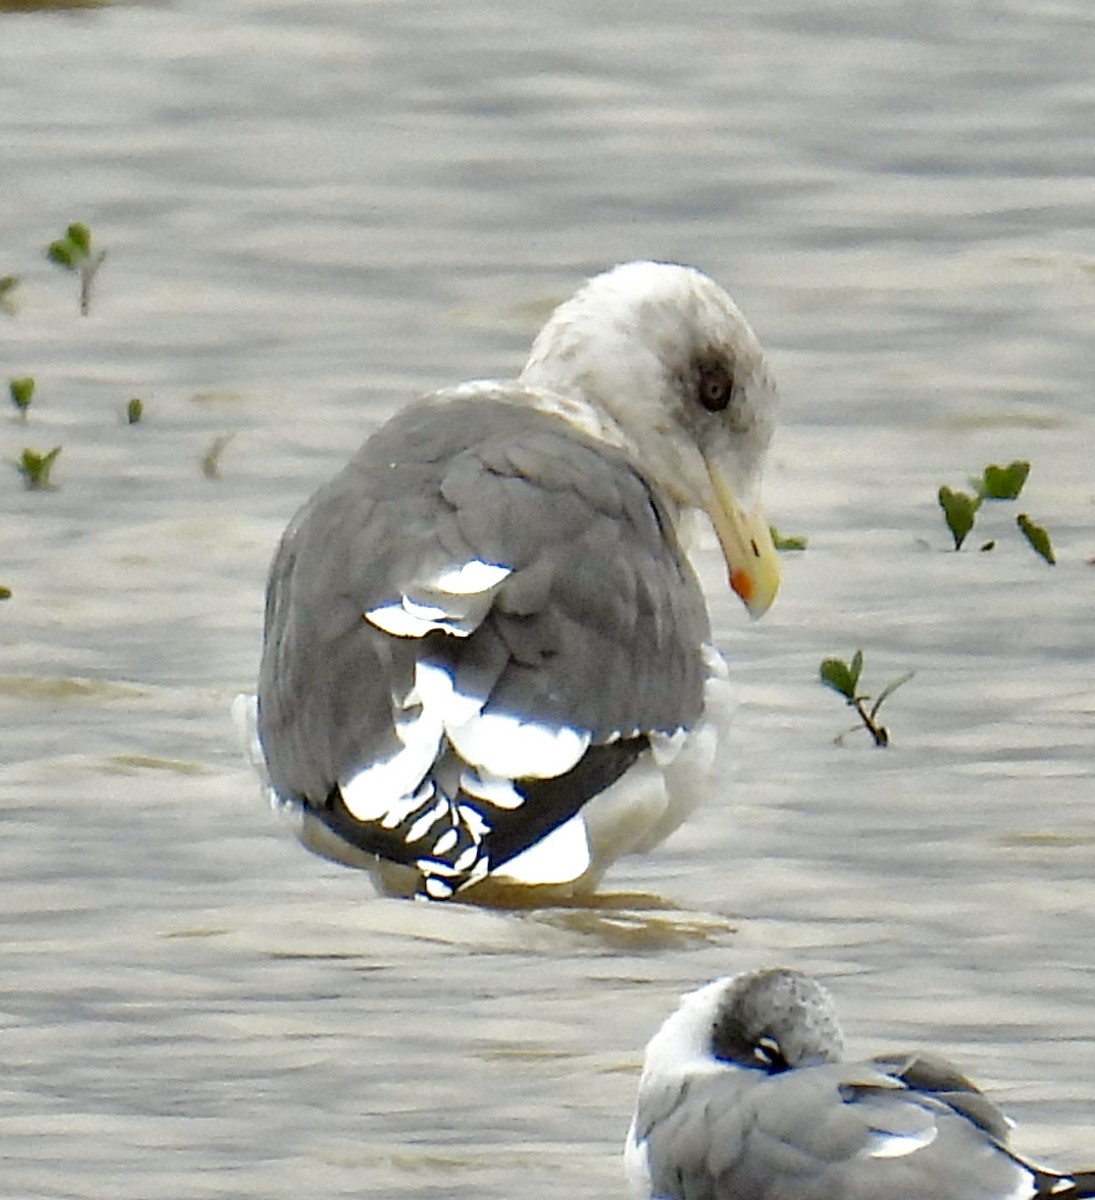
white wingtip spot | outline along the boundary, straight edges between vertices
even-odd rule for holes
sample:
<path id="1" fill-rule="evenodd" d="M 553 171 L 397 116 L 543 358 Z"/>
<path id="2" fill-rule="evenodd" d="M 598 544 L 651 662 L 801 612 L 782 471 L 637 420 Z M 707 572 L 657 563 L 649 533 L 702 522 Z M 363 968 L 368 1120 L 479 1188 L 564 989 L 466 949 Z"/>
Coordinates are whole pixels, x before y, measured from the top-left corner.
<path id="1" fill-rule="evenodd" d="M 478 844 L 472 844 L 467 847 L 456 859 L 453 863 L 453 869 L 456 873 L 461 874 L 470 870 L 481 852 Z"/>
<path id="2" fill-rule="evenodd" d="M 404 596 L 401 603 L 403 608 L 409 616 L 418 620 L 425 624 L 429 624 L 436 627 L 443 627 L 449 614 L 444 608 L 424 602 L 418 602 L 408 596 Z"/>
<path id="3" fill-rule="evenodd" d="M 591 857 L 585 824 L 579 813 L 493 872 L 493 877 L 528 886 L 568 883 L 579 878 L 590 866 Z"/>
<path id="4" fill-rule="evenodd" d="M 485 773 L 466 771 L 460 776 L 460 790 L 467 795 L 486 801 L 495 807 L 510 810 L 520 807 L 525 799 L 516 789 L 510 779 L 499 778 Z"/>
<path id="5" fill-rule="evenodd" d="M 433 856 L 440 857 L 455 847 L 459 839 L 459 832 L 454 828 L 449 828 L 442 834 L 433 847 L 431 853 Z"/>
<path id="6" fill-rule="evenodd" d="M 387 829 L 394 829 L 408 818 L 410 814 L 432 799 L 436 792 L 435 784 L 427 779 L 413 795 L 404 796 L 389 805 L 386 811 L 377 818 L 382 828 Z M 345 789 L 342 789 L 344 801 L 345 803 Z"/>
<path id="7" fill-rule="evenodd" d="M 937 1131 L 936 1125 L 932 1124 L 913 1133 L 899 1134 L 876 1130 L 872 1131 L 866 1151 L 868 1157 L 879 1159 L 899 1158 L 909 1155 L 931 1144 L 936 1139 Z"/>
<path id="8" fill-rule="evenodd" d="M 458 567 L 450 568 L 442 572 L 433 582 L 433 587 L 440 591 L 454 595 L 469 595 L 484 592 L 496 587 L 512 572 L 511 568 L 478 560 L 471 560 Z"/>
<path id="9" fill-rule="evenodd" d="M 523 720 L 511 714 L 485 712 L 460 726 L 450 726 L 447 731 L 454 748 L 465 761 L 479 768 L 480 773 L 502 778 L 552 778 L 562 775 L 576 765 L 591 742 L 591 733 L 568 726 L 554 726 Z"/>
<path id="10" fill-rule="evenodd" d="M 511 572 L 511 568 L 474 559 L 457 566 L 444 569 L 435 578 L 418 580 L 405 587 L 400 597 L 366 611 L 364 617 L 378 629 L 397 637 L 420 638 L 437 629 L 456 637 L 467 637 L 475 630 L 488 612 L 496 589 Z"/>
<path id="11" fill-rule="evenodd" d="M 409 611 L 404 606 L 404 602 L 400 599 L 364 612 L 364 616 L 375 627 L 393 636 L 399 637 L 418 638 L 423 637 L 434 629 L 446 629 L 445 624 L 432 620 L 425 620 L 420 616 Z"/>
<path id="12" fill-rule="evenodd" d="M 449 808 L 448 803 L 443 796 L 435 801 L 433 806 L 417 818 L 403 836 L 404 840 L 407 844 L 412 844 L 422 839 L 432 826 L 448 814 Z"/>
<path id="13" fill-rule="evenodd" d="M 481 841 L 490 831 L 490 826 L 484 819 L 481 813 L 470 805 L 457 804 L 457 813 L 472 839 L 477 842 Z"/>

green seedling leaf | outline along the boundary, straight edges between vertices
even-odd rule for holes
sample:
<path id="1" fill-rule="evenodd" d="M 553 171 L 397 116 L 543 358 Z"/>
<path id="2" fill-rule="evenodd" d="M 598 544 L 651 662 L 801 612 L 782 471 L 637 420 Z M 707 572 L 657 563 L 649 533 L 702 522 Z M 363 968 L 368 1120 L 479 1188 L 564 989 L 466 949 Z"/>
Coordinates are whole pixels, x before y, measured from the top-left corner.
<path id="1" fill-rule="evenodd" d="M 853 689 L 857 689 L 863 665 L 863 655 L 862 650 L 858 649 L 853 656 L 850 669 L 852 679 Z"/>
<path id="2" fill-rule="evenodd" d="M 875 718 L 884 701 L 888 698 L 915 675 L 915 670 L 910 670 L 889 681 L 879 694 L 870 711 L 871 719 Z"/>
<path id="3" fill-rule="evenodd" d="M 31 377 L 20 377 L 9 381 L 9 392 L 12 403 L 19 411 L 21 415 L 25 416 L 32 400 L 35 387 L 35 380 Z"/>
<path id="4" fill-rule="evenodd" d="M 126 409 L 127 422 L 132 425 L 140 422 L 142 418 L 144 409 L 143 402 L 140 398 L 134 397 L 128 401 Z"/>
<path id="5" fill-rule="evenodd" d="M 838 658 L 825 658 L 820 665 L 819 672 L 821 682 L 844 697 L 850 703 L 854 703 L 862 659 L 858 650 L 851 665 Z"/>
<path id="6" fill-rule="evenodd" d="M 78 249 L 71 244 L 67 239 L 60 239 L 50 243 L 47 249 L 47 257 L 54 263 L 66 269 L 75 270 L 80 256 Z"/>
<path id="7" fill-rule="evenodd" d="M 854 687 L 847 664 L 843 660 L 835 658 L 827 658 L 820 663 L 819 674 L 822 683 L 846 698 L 851 699 L 854 695 Z"/>
<path id="8" fill-rule="evenodd" d="M 5 276 L 0 278 L 0 311 L 10 316 L 14 316 L 17 311 L 14 295 L 14 290 L 19 281 L 18 276 Z"/>
<path id="9" fill-rule="evenodd" d="M 943 510 L 946 522 L 954 540 L 956 551 L 960 549 L 965 539 L 973 528 L 976 513 L 981 503 L 980 497 L 952 489 L 944 485 L 938 491 L 938 501 Z"/>
<path id="10" fill-rule="evenodd" d="M 41 454 L 29 448 L 24 449 L 16 467 L 24 477 L 24 484 L 29 489 L 44 489 L 52 487 L 50 475 L 53 464 L 62 450 L 58 445 L 45 454 Z"/>
<path id="11" fill-rule="evenodd" d="M 993 464 L 985 467 L 979 489 L 982 498 L 997 500 L 1015 500 L 1020 493 L 1030 472 L 1030 462 L 1017 460 L 1004 467 Z"/>
<path id="12" fill-rule="evenodd" d="M 76 222 L 68 225 L 66 232 L 66 237 L 69 243 L 84 257 L 90 256 L 91 234 L 89 228 L 82 223 Z"/>
<path id="13" fill-rule="evenodd" d="M 806 549 L 808 540 L 805 536 L 782 535 L 774 526 L 769 526 L 770 535 L 777 551 L 802 551 Z"/>
<path id="14" fill-rule="evenodd" d="M 1017 525 L 1033 549 L 1049 564 L 1056 565 L 1056 559 L 1048 533 L 1042 526 L 1034 522 L 1025 514 L 1020 514 L 1017 518 Z"/>
<path id="15" fill-rule="evenodd" d="M 859 693 L 858 686 L 863 664 L 862 650 L 857 650 L 848 664 L 838 658 L 829 658 L 822 661 L 819 672 L 821 682 L 843 696 L 847 704 L 854 708 L 864 727 L 871 736 L 876 746 L 883 747 L 890 745 L 889 730 L 876 719 L 882 705 L 889 696 L 911 678 L 914 672 L 910 671 L 892 680 L 885 686 L 868 712 L 866 704 L 870 697 Z M 836 739 L 840 744 L 844 735 Z"/>
<path id="16" fill-rule="evenodd" d="M 91 287 L 95 275 L 105 258 L 105 251 L 92 252 L 90 229 L 82 223 L 74 222 L 67 227 L 65 236 L 49 244 L 46 254 L 52 262 L 67 269 L 79 272 L 81 281 L 80 300 L 81 314 L 86 316 L 89 310 Z"/>
<path id="17" fill-rule="evenodd" d="M 0 601 L 6 600 L 11 598 L 12 592 L 10 588 L 6 586 L 0 585 Z"/>

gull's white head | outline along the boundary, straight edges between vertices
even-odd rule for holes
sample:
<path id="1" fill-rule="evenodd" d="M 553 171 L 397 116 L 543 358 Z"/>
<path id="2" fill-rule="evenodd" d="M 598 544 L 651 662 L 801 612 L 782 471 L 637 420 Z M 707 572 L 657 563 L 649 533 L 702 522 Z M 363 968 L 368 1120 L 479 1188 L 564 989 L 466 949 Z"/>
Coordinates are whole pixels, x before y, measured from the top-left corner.
<path id="1" fill-rule="evenodd" d="M 767 610 L 778 588 L 778 563 L 759 497 L 765 455 L 773 432 L 776 393 L 762 349 L 744 317 L 726 292 L 708 277 L 689 266 L 632 261 L 596 277 L 556 309 L 536 339 L 520 380 L 529 386 L 562 395 L 590 410 L 606 437 L 628 451 L 664 494 L 683 508 L 700 509 L 709 515 L 727 562 L 730 584 L 755 616 Z"/>

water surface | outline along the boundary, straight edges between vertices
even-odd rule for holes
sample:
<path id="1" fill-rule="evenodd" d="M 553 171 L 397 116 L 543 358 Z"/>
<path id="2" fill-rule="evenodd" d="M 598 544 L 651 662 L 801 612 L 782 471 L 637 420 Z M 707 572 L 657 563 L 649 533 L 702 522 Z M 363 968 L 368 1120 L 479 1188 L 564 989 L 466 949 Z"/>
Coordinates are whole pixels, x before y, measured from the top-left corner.
<path id="1" fill-rule="evenodd" d="M 1095 20 L 1082 2 L 844 3 L 531 5 L 176 0 L 65 13 L 0 13 L 1 274 L 21 275 L 10 316 L 0 312 L 0 367 L 39 382 L 29 419 L 0 416 L 0 459 L 61 444 L 53 492 L 27 493 L 14 469 L 0 470 L 0 691 L 4 1193 L 18 1198 L 622 1196 L 619 1156 L 643 1045 L 682 990 L 723 972 L 782 961 L 822 975 L 836 992 L 855 1052 L 911 1043 L 950 1052 L 1020 1119 L 1020 1148 L 1070 1164 L 1095 1158 L 1093 694 L 1093 171 Z M 507 914 L 374 900 L 360 876 L 308 857 L 276 827 L 239 758 L 226 709 L 257 671 L 264 571 L 290 513 L 380 419 L 420 391 L 468 377 L 514 374 L 543 315 L 587 273 L 639 255 L 695 262 L 730 287 L 767 346 L 785 398 L 766 496 L 777 526 L 810 537 L 769 617 L 751 627 L 726 592 L 711 545 L 702 559 L 718 634 L 740 680 L 739 776 L 658 854 L 615 869 L 608 889 L 664 897 L 674 908 Z M 1020 456 L 1034 464 L 1021 504 L 986 510 L 967 550 L 953 555 L 934 498 L 938 486 Z M 860 646 L 870 688 L 915 669 L 885 708 L 895 744 L 882 753 L 848 730 L 853 716 L 815 682 L 820 658 Z M 75 281 L 45 261 L 41 248 L 77 218 L 109 252 L 82 320 Z M 1050 527 L 1060 563 L 1035 558 L 1012 526 L 1017 506 Z M 125 425 L 129 397 L 144 399 L 146 420 Z M 212 478 L 202 459 L 226 436 Z"/>

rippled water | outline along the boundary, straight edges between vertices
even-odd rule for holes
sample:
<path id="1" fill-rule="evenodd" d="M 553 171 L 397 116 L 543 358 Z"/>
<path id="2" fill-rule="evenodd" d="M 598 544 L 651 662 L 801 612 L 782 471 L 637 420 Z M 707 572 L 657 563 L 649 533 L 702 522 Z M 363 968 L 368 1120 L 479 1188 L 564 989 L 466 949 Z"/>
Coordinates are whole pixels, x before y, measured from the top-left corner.
<path id="1" fill-rule="evenodd" d="M 619 1157 L 644 1042 L 684 988 L 726 971 L 780 960 L 823 975 L 838 996 L 855 1051 L 914 1041 L 951 1052 L 1020 1119 L 1019 1146 L 1066 1163 L 1095 1158 L 1095 945 L 1093 416 L 1095 20 L 1082 0 L 938 3 L 584 4 L 183 0 L 70 12 L 0 13 L 0 273 L 22 277 L 0 322 L 2 379 L 31 374 L 39 386 L 27 421 L 0 416 L 0 459 L 61 445 L 53 492 L 25 492 L 14 469 L 0 473 L 0 724 L 3 1005 L 0 1187 L 13 1198 L 621 1196 Z M 785 397 L 767 504 L 780 529 L 809 536 L 768 619 L 751 628 L 730 601 L 712 555 L 704 563 L 719 634 L 741 681 L 739 777 L 661 852 L 613 871 L 607 886 L 669 903 L 511 914 L 373 900 L 362 877 L 310 858 L 280 832 L 239 759 L 226 707 L 256 674 L 265 566 L 296 505 L 382 416 L 421 390 L 470 376 L 513 373 L 544 313 L 588 272 L 638 255 L 693 261 L 730 286 L 768 348 Z M 938 486 L 1020 456 L 1034 463 L 1021 503 L 984 510 L 969 548 L 953 555 L 934 498 Z M 815 682 L 820 658 L 860 647 L 869 689 L 915 669 L 884 709 L 895 743 L 883 753 L 849 729 L 851 713 Z M 41 249 L 77 218 L 109 252 L 83 320 L 74 279 L 46 262 Z M 1018 507 L 1051 529 L 1060 563 L 1036 559 L 1012 525 Z M 125 425 L 129 397 L 144 399 L 145 421 Z M 201 461 L 225 437 L 213 478 Z"/>

